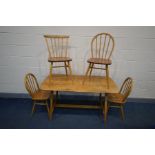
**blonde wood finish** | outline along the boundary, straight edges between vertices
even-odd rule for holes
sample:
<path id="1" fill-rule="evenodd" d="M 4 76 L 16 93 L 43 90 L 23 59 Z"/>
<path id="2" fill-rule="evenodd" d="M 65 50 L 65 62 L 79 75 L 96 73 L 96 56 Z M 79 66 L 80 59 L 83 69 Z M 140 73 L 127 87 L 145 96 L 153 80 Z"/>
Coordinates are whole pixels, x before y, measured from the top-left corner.
<path id="1" fill-rule="evenodd" d="M 108 90 L 107 85 L 106 78 L 101 76 L 97 76 L 85 77 L 87 78 L 85 83 L 83 86 L 83 79 L 85 76 L 76 75 L 72 75 L 72 77 L 68 76 L 69 77 L 62 75 L 53 75 L 52 79 L 50 75 L 48 76 L 47 76 L 41 84 L 40 88 L 43 90 L 56 92 L 59 91 L 75 92 L 90 93 L 99 93 L 101 98 L 102 93 L 116 93 L 118 92 L 118 88 L 115 82 L 110 78 L 109 79 L 109 83 L 110 87 Z M 96 105 L 97 106 L 91 107 L 93 106 L 83 105 L 70 105 L 54 104 L 57 103 L 53 100 L 50 102 L 52 103 L 50 107 L 50 116 L 51 118 L 54 110 L 54 107 L 63 107 L 82 108 L 93 108 L 97 109 L 100 107 Z M 103 109 L 104 115 L 104 120 L 106 123 L 107 113 L 107 102 L 105 102 L 105 105 L 101 104 Z"/>
<path id="2" fill-rule="evenodd" d="M 67 108 L 78 108 L 91 109 L 101 109 L 101 106 L 95 105 L 86 105 L 72 104 L 56 104 L 55 108 L 56 107 Z"/>
<path id="3" fill-rule="evenodd" d="M 69 35 L 44 35 L 45 38 L 69 38 Z"/>
<path id="4" fill-rule="evenodd" d="M 28 91 L 30 96 L 32 97 L 33 103 L 32 110 L 32 114 L 33 114 L 35 110 L 35 106 L 38 105 L 45 105 L 47 109 L 48 114 L 49 116 L 48 98 L 49 100 L 51 92 L 49 91 L 44 91 L 39 88 L 39 85 L 36 78 L 32 73 L 27 73 L 29 74 L 26 74 L 24 81 L 26 90 Z"/>
<path id="5" fill-rule="evenodd" d="M 70 61 L 73 61 L 71 60 L 73 59 L 69 58 L 68 53 L 68 44 L 69 36 L 65 35 L 44 35 L 45 41 L 46 41 L 47 47 L 49 54 L 48 62 L 52 63 L 51 64 L 50 69 L 50 74 L 52 77 L 52 69 L 55 68 L 64 67 L 65 69 L 66 75 L 69 75 L 67 74 L 67 70 L 68 68 L 70 72 L 70 76 L 72 74 L 70 65 Z M 64 65 L 65 66 L 59 65 L 55 66 L 52 64 L 57 63 L 62 63 L 63 61 Z"/>
<path id="6" fill-rule="evenodd" d="M 55 57 L 53 58 L 51 57 L 47 60 L 50 62 L 65 62 L 72 61 L 72 59 L 68 57 Z M 57 67 L 57 66 L 56 65 L 56 67 Z M 63 65 L 63 67 L 64 67 L 64 66 Z"/>
<path id="7" fill-rule="evenodd" d="M 112 64 L 112 61 L 110 60 L 114 47 L 114 39 L 110 34 L 106 33 L 100 33 L 93 37 L 93 38 L 91 42 L 91 59 L 90 57 L 87 61 L 89 64 L 88 68 L 86 72 L 85 76 L 91 75 L 92 71 L 92 69 L 97 69 L 106 70 L 107 84 L 107 88 L 109 88 L 109 83 L 108 79 L 109 77 L 109 73 L 108 66 Z M 101 68 L 95 67 L 96 64 L 105 65 L 105 68 Z M 85 78 L 83 83 L 84 84 L 86 79 Z"/>
<path id="8" fill-rule="evenodd" d="M 106 65 L 111 65 L 112 63 L 112 61 L 107 59 L 101 58 L 90 58 L 89 60 L 88 58 L 88 63 L 96 64 L 100 64 L 103 65 L 101 64 L 105 65 L 108 64 Z"/>
<path id="9" fill-rule="evenodd" d="M 107 99 L 109 104 L 109 107 L 116 107 L 120 108 L 121 112 L 122 119 L 124 120 L 124 112 L 123 108 L 125 103 L 126 103 L 127 99 L 130 94 L 132 90 L 133 84 L 133 79 L 131 77 L 127 77 L 129 78 L 126 78 L 121 87 L 119 92 L 117 93 L 111 93 L 107 95 Z"/>
<path id="10" fill-rule="evenodd" d="M 52 118 L 55 105 L 56 102 L 54 100 L 54 95 L 53 91 L 52 91 L 50 99 L 50 104 L 49 115 L 49 119 L 51 119 Z"/>
<path id="11" fill-rule="evenodd" d="M 110 77 L 109 79 L 109 83 L 110 87 L 111 88 L 107 89 L 106 78 L 101 76 L 95 76 L 87 77 L 87 79 L 84 86 L 83 84 L 82 84 L 84 76 L 76 75 L 72 75 L 72 77 L 68 76 L 69 77 L 62 75 L 53 75 L 52 79 L 50 76 L 51 75 L 47 76 L 41 84 L 40 88 L 43 90 L 50 91 L 62 91 L 75 92 L 92 93 L 114 93 L 118 92 L 118 89 L 116 84 Z"/>

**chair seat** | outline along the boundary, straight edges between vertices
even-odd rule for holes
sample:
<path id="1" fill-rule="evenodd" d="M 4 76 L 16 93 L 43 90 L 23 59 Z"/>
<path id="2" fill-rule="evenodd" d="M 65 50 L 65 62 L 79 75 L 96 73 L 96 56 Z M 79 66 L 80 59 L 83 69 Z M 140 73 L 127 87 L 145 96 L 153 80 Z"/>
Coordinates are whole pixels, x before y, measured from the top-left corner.
<path id="1" fill-rule="evenodd" d="M 125 103 L 124 98 L 125 97 L 121 94 L 117 93 L 112 93 L 107 95 L 109 103 L 110 102 L 121 104 Z"/>
<path id="2" fill-rule="evenodd" d="M 91 63 L 98 64 L 111 65 L 112 64 L 111 60 L 102 58 L 90 58 L 90 60 L 89 58 L 87 62 Z"/>
<path id="3" fill-rule="evenodd" d="M 68 57 L 50 57 L 48 60 L 48 62 L 63 62 L 72 61 L 72 59 Z"/>
<path id="4" fill-rule="evenodd" d="M 33 94 L 32 97 L 33 100 L 47 100 L 50 96 L 51 92 L 50 91 L 46 91 L 40 90 L 39 91 Z"/>

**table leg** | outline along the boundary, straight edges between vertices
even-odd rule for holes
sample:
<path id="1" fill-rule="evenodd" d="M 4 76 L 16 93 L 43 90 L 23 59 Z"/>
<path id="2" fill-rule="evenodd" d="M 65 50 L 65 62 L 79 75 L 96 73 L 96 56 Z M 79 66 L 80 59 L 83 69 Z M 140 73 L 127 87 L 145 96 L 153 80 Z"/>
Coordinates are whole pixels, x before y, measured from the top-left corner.
<path id="1" fill-rule="evenodd" d="M 50 104 L 49 115 L 49 120 L 53 119 L 52 118 L 53 113 L 54 109 L 54 105 L 55 107 L 54 102 L 54 92 L 51 92 L 50 100 Z"/>
<path id="2" fill-rule="evenodd" d="M 104 110 L 104 122 L 106 126 L 107 115 L 108 109 L 107 94 L 108 93 L 105 93 L 105 97 Z"/>

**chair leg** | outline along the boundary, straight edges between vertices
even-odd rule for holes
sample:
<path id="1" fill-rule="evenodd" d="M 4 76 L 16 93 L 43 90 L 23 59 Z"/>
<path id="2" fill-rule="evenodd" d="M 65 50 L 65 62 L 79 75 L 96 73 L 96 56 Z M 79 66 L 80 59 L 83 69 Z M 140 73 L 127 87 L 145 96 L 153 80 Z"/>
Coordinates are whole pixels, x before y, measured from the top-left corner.
<path id="1" fill-rule="evenodd" d="M 91 76 L 94 64 L 95 63 L 91 63 L 89 76 Z"/>
<path id="2" fill-rule="evenodd" d="M 51 61 L 50 68 L 50 77 L 52 77 L 52 75 L 53 63 Z"/>
<path id="3" fill-rule="evenodd" d="M 47 110 L 48 118 L 50 117 L 49 111 L 48 100 L 47 101 L 46 99 L 45 104 Z"/>
<path id="4" fill-rule="evenodd" d="M 72 74 L 72 72 L 70 62 L 68 60 L 68 66 L 70 73 L 70 77 Z"/>
<path id="5" fill-rule="evenodd" d="M 122 120 L 126 119 L 125 118 L 123 105 L 120 106 L 120 107 Z"/>
<path id="6" fill-rule="evenodd" d="M 106 65 L 106 76 L 107 84 L 107 88 L 109 88 L 109 72 L 108 65 Z"/>
<path id="7" fill-rule="evenodd" d="M 91 68 L 91 64 L 90 62 L 86 72 L 85 76 L 88 76 L 89 72 Z"/>
<path id="8" fill-rule="evenodd" d="M 83 82 L 84 85 L 86 78 L 87 77 L 90 70 L 91 64 L 90 62 L 86 72 Z"/>
<path id="9" fill-rule="evenodd" d="M 31 115 L 32 113 L 32 116 L 35 110 L 35 101 L 33 101 L 32 111 Z"/>
<path id="10" fill-rule="evenodd" d="M 49 114 L 49 111 L 48 100 L 45 101 L 47 111 Z"/>
<path id="11" fill-rule="evenodd" d="M 65 67 L 66 75 L 68 75 L 67 68 L 67 64 L 68 63 L 64 62 Z"/>

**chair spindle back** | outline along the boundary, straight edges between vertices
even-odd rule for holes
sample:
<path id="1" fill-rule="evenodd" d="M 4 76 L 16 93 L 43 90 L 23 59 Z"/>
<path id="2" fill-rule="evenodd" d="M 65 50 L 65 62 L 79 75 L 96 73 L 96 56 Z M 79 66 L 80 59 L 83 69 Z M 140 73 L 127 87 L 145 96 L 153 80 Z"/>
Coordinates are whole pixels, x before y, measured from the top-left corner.
<path id="1" fill-rule="evenodd" d="M 111 56 L 114 48 L 114 39 L 110 34 L 106 33 L 100 33 L 93 37 L 91 44 L 91 54 L 92 58 L 97 58 L 110 59 Z"/>
<path id="2" fill-rule="evenodd" d="M 51 58 L 54 57 L 52 58 L 61 57 L 67 57 L 68 55 L 68 44 L 69 36 L 65 35 L 44 35 L 44 36 L 47 46 L 49 54 L 50 59 Z"/>
<path id="3" fill-rule="evenodd" d="M 124 102 L 130 94 L 132 90 L 133 84 L 133 79 L 129 77 L 127 78 L 126 78 L 122 85 L 120 91 L 118 92 L 124 96 Z"/>
<path id="4" fill-rule="evenodd" d="M 25 77 L 25 81 L 23 82 L 25 82 L 25 86 L 27 90 L 31 96 L 39 90 L 39 86 L 36 78 L 32 73 L 28 73 Z"/>

